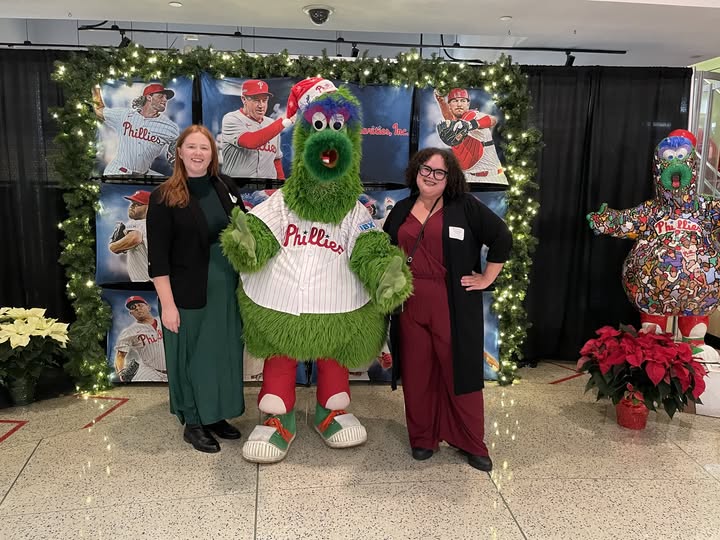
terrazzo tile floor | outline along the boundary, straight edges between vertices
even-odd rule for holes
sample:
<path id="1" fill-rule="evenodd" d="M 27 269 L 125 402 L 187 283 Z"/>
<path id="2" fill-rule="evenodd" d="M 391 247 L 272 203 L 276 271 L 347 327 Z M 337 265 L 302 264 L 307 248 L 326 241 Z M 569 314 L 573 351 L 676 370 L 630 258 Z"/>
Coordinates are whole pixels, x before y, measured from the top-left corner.
<path id="1" fill-rule="evenodd" d="M 663 413 L 650 413 L 647 429 L 639 433 L 616 426 L 614 408 L 583 392 L 586 377 L 575 377 L 570 364 L 543 362 L 536 368 L 521 368 L 519 383 L 503 388 L 490 383 L 486 389 L 486 437 L 496 468 L 489 474 L 472 469 L 458 452 L 445 444 L 430 460 L 418 462 L 411 459 L 405 428 L 402 394 L 383 386 L 354 384 L 352 410 L 368 429 L 368 443 L 355 449 L 335 450 L 326 447 L 312 428 L 314 388 L 298 388 L 298 435 L 287 458 L 279 464 L 258 466 L 243 461 L 240 448 L 260 416 L 256 404 L 258 386 L 245 388 L 247 413 L 232 422 L 244 433 L 241 441 L 222 441 L 220 454 L 201 454 L 182 441 L 181 427 L 168 411 L 166 386 L 132 386 L 115 388 L 98 399 L 66 396 L 0 412 L 0 539 L 280 539 L 635 539 L 720 539 L 720 419 L 679 413 L 672 421 Z"/>

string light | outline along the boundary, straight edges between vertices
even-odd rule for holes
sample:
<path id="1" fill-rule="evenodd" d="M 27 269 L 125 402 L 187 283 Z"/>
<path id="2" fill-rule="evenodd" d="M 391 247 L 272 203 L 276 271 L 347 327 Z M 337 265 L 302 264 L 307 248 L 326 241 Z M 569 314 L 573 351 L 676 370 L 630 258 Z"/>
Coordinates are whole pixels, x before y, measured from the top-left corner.
<path id="1" fill-rule="evenodd" d="M 108 383 L 104 352 L 93 342 L 109 328 L 110 312 L 100 299 L 93 275 L 87 270 L 93 266 L 85 257 L 94 256 L 95 240 L 90 229 L 94 208 L 100 209 L 96 196 L 99 192 L 99 184 L 77 179 L 76 160 L 95 160 L 95 131 L 101 124 L 87 105 L 91 87 L 104 80 L 113 85 L 117 78 L 150 80 L 174 74 L 173 83 L 181 76 L 194 80 L 197 66 L 204 65 L 219 78 L 245 76 L 250 70 L 257 78 L 278 76 L 272 65 L 288 74 L 283 66 L 294 66 L 292 77 L 324 76 L 366 84 L 390 84 L 397 87 L 432 87 L 445 94 L 448 86 L 459 83 L 468 88 L 485 88 L 501 110 L 504 123 L 500 144 L 505 151 L 506 173 L 511 183 L 507 196 L 506 222 L 512 228 L 517 250 L 496 282 L 492 305 L 498 316 L 501 349 L 499 383 L 508 385 L 514 379 L 517 366 L 513 360 L 521 354 L 527 328 L 523 304 L 533 238 L 531 228 L 532 217 L 537 215 L 538 202 L 529 193 L 534 173 L 534 154 L 540 145 L 537 133 L 524 126 L 523 118 L 529 101 L 517 88 L 527 78 L 504 57 L 492 65 L 480 69 L 463 63 L 449 64 L 437 58 L 424 59 L 415 51 L 401 55 L 390 61 L 374 58 L 371 65 L 385 64 L 378 70 L 368 68 L 369 60 L 354 63 L 336 62 L 326 55 L 310 63 L 306 58 L 292 59 L 286 54 L 264 56 L 242 52 L 230 53 L 209 49 L 213 62 L 208 62 L 208 50 L 196 49 L 188 53 L 165 53 L 147 50 L 134 43 L 134 48 L 115 51 L 101 59 L 57 64 L 53 76 L 59 80 L 73 73 L 73 85 L 67 90 L 67 104 L 60 114 L 53 112 L 52 117 L 61 122 L 60 138 L 79 136 L 88 145 L 77 143 L 75 161 L 68 160 L 63 178 L 66 191 L 71 198 L 80 197 L 81 204 L 70 206 L 70 218 L 57 226 L 66 232 L 62 260 L 72 271 L 67 290 L 77 314 L 78 324 L 88 327 L 84 365 L 76 364 L 81 378 L 77 390 L 90 391 L 107 388 Z M 314 64 L 316 72 L 301 73 L 301 69 L 310 70 Z"/>

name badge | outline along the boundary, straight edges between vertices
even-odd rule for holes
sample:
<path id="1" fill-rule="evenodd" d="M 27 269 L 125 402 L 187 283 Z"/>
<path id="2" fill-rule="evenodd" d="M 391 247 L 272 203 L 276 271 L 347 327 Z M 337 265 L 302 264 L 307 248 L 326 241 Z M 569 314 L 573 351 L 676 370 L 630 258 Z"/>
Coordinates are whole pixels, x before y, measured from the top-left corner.
<path id="1" fill-rule="evenodd" d="M 450 226 L 449 229 L 449 237 L 455 239 L 460 240 L 464 240 L 464 229 L 459 227 Z"/>

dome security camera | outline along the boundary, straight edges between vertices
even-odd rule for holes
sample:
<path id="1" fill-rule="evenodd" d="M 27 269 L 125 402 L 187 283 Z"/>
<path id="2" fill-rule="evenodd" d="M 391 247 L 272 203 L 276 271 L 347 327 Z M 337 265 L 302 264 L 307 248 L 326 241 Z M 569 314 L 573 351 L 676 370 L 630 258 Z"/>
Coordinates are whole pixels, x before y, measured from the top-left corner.
<path id="1" fill-rule="evenodd" d="M 333 9 L 331 7 L 323 5 L 308 5 L 303 8 L 303 12 L 309 16 L 312 23 L 317 26 L 321 26 L 325 24 L 329 19 L 331 14 L 333 13 Z"/>

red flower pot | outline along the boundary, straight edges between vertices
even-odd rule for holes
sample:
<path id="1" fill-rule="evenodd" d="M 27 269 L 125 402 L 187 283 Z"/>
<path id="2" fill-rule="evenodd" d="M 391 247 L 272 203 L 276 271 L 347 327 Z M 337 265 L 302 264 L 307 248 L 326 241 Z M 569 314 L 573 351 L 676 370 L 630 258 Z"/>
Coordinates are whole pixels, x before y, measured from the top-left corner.
<path id="1" fill-rule="evenodd" d="M 637 405 L 633 405 L 631 400 L 623 399 L 616 406 L 617 423 L 621 426 L 629 429 L 640 430 L 645 429 L 649 412 L 646 406 L 642 403 Z"/>

